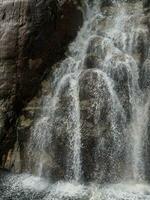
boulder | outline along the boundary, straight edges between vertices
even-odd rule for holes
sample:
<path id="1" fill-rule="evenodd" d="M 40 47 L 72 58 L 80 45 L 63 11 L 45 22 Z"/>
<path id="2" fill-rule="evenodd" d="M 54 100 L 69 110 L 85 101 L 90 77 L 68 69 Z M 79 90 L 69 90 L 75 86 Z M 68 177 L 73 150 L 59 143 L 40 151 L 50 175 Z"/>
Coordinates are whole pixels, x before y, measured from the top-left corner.
<path id="1" fill-rule="evenodd" d="M 99 68 L 102 69 L 102 65 L 101 67 L 102 63 L 102 62 L 99 58 L 99 57 L 93 54 L 89 54 L 85 57 L 84 62 L 84 67 L 87 69 L 95 68 Z"/>
<path id="2" fill-rule="evenodd" d="M 93 36 L 89 41 L 88 47 L 87 50 L 87 54 L 91 54 L 97 56 L 99 59 L 104 60 L 105 60 L 105 58 L 108 52 L 111 51 L 109 52 L 114 51 L 116 51 L 116 49 L 109 39 L 109 38 L 101 36 Z"/>
<path id="3" fill-rule="evenodd" d="M 119 116 L 119 112 L 117 118 L 113 113 L 113 108 L 117 114 L 118 111 L 113 107 L 114 105 L 112 94 L 108 85 L 109 77 L 107 80 L 107 75 L 100 70 L 94 69 L 90 69 L 81 73 L 79 81 L 80 89 L 79 97 L 80 99 L 80 110 L 81 132 L 81 136 L 82 146 L 81 153 L 82 163 L 83 179 L 86 181 L 96 180 L 102 183 L 107 182 L 118 180 L 121 175 L 123 168 L 121 170 L 117 167 L 119 167 L 119 163 L 123 162 L 124 157 L 123 154 L 124 149 L 123 138 L 125 136 L 118 136 L 116 131 L 120 131 L 121 127 L 120 123 L 117 119 Z M 112 131 L 112 127 L 114 124 L 114 119 L 118 127 L 115 128 L 114 132 Z M 117 143 L 115 146 L 115 141 L 114 137 L 117 137 Z M 122 147 L 117 147 L 118 144 L 122 144 Z M 117 177 L 116 174 L 121 174 Z M 111 115 L 114 118 L 113 121 Z M 121 171 L 118 173 L 119 170 Z"/>

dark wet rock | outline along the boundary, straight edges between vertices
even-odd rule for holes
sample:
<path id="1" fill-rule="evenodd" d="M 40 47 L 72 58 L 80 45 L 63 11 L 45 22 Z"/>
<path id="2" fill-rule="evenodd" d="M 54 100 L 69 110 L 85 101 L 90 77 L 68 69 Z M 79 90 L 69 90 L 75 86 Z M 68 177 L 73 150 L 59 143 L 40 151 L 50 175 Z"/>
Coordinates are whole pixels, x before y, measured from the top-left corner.
<path id="1" fill-rule="evenodd" d="M 150 8 L 150 1 L 148 0 L 143 0 L 143 6 L 146 12 L 148 12 Z"/>
<path id="2" fill-rule="evenodd" d="M 0 178 L 1 180 L 4 176 L 9 175 L 10 175 L 11 172 L 7 169 L 1 168 L 0 169 Z"/>
<path id="3" fill-rule="evenodd" d="M 113 5 L 113 2 L 110 0 L 102 0 L 101 3 L 101 5 L 102 7 L 111 6 Z"/>
<path id="4" fill-rule="evenodd" d="M 107 55 L 108 51 L 115 47 L 110 43 L 108 38 L 105 38 L 101 36 L 94 36 L 89 42 L 89 44 L 87 50 L 87 54 L 91 54 L 97 56 L 99 59 L 104 60 L 106 55 Z"/>
<path id="5" fill-rule="evenodd" d="M 89 69 L 92 68 L 97 68 L 102 69 L 102 65 L 101 67 L 102 63 L 102 61 L 98 58 L 99 57 L 93 54 L 88 54 L 90 55 L 87 55 L 84 61 L 84 64 L 85 68 Z"/>
<path id="6" fill-rule="evenodd" d="M 137 58 L 138 61 L 139 59 L 139 63 L 143 63 L 147 56 L 149 47 L 149 31 L 147 27 L 145 26 L 146 27 L 141 27 L 141 28 L 140 32 L 139 30 L 135 32 L 135 39 L 136 41 L 134 45 L 133 46 L 133 52 L 135 55 L 135 59 Z"/>
<path id="7" fill-rule="evenodd" d="M 79 7 L 82 3 L 79 1 L 65 1 L 60 4 L 54 0 L 38 1 L 33 0 L 29 1 L 4 1 L 0 3 L 0 19 L 1 23 L 0 28 L 0 81 L 1 85 L 0 90 L 0 108 L 1 112 L 0 117 L 0 125 L 1 129 L 0 138 L 0 163 L 4 166 L 8 157 L 7 155 L 8 151 L 13 149 L 14 144 L 16 140 L 16 132 L 15 128 L 18 116 L 19 116 L 22 109 L 35 95 L 39 89 L 41 81 L 47 72 L 51 70 L 51 65 L 53 64 L 63 57 L 69 42 L 75 37 L 78 30 L 82 23 L 82 13 Z"/>
<path id="8" fill-rule="evenodd" d="M 97 124 L 99 120 L 104 120 L 106 123 L 106 127 L 109 127 L 109 123 L 106 119 L 108 116 L 109 111 L 110 107 L 110 94 L 109 92 L 105 81 L 103 75 L 102 75 L 100 70 L 87 70 L 81 74 L 80 77 L 80 97 L 81 115 L 81 119 L 83 114 L 83 120 L 87 121 L 87 126 L 88 124 L 90 125 L 91 123 L 91 130 L 85 128 L 84 130 L 84 134 L 86 134 L 86 132 L 91 135 L 93 131 L 93 135 L 97 134 L 96 133 L 96 127 L 98 124 Z M 99 102 L 95 102 L 95 98 L 99 100 Z M 82 126 L 86 125 L 86 123 L 84 124 L 83 122 Z M 101 119 L 102 116 L 100 115 L 103 115 L 103 119 Z M 96 116 L 96 113 L 98 113 L 98 116 Z M 95 132 L 94 129 L 94 125 L 95 127 Z M 105 112 L 102 111 L 106 110 L 105 111 Z M 105 123 L 104 126 L 105 128 Z M 105 117 L 104 115 L 105 113 Z"/>
<path id="9" fill-rule="evenodd" d="M 114 170 L 115 172 L 120 159 L 116 157 L 117 162 L 111 159 L 113 150 L 113 134 L 111 131 L 112 97 L 110 91 L 110 89 L 106 83 L 105 76 L 102 71 L 98 70 L 87 70 L 80 75 L 80 110 L 81 108 L 80 115 L 81 120 L 82 154 L 82 158 L 83 176 L 84 180 L 88 181 L 93 180 L 97 180 L 103 182 L 111 181 L 110 176 L 112 180 L 118 179 L 112 169 L 110 170 L 110 166 L 113 162 Z M 118 137 L 118 144 L 120 140 Z M 118 151 L 118 157 L 120 153 Z M 121 159 L 123 160 L 123 156 Z"/>
<path id="10" fill-rule="evenodd" d="M 135 67 L 133 62 L 130 59 L 125 56 L 120 52 L 116 53 L 113 53 L 111 58 L 105 62 L 104 70 L 113 81 L 114 86 L 114 90 L 115 90 L 123 108 L 125 110 L 126 116 L 127 119 L 130 120 L 131 111 L 130 96 L 129 91 L 130 93 L 130 87 L 132 87 L 133 74 L 132 73 L 132 67 Z"/>
<path id="11" fill-rule="evenodd" d="M 144 90 L 150 89 L 150 59 L 147 59 L 144 63 L 141 70 L 140 77 L 141 77 L 140 80 L 141 88 Z"/>
<path id="12" fill-rule="evenodd" d="M 84 174 L 83 175 L 85 180 L 90 180 L 96 178 L 94 177 L 94 173 L 96 166 L 96 159 L 95 155 L 97 143 L 97 139 L 104 134 L 104 138 L 106 133 L 107 136 L 107 131 L 109 130 L 110 126 L 110 122 L 108 118 L 109 108 L 109 95 L 110 95 L 108 91 L 102 76 L 100 73 L 100 75 L 95 71 L 91 70 L 87 70 L 80 75 L 80 107 L 81 111 L 80 115 L 81 121 L 82 145 L 82 156 L 83 160 L 82 162 L 83 170 Z M 95 101 L 95 99 L 99 99 L 99 102 Z M 97 116 L 96 112 L 100 114 Z M 107 154 L 108 152 L 109 151 L 105 152 Z"/>

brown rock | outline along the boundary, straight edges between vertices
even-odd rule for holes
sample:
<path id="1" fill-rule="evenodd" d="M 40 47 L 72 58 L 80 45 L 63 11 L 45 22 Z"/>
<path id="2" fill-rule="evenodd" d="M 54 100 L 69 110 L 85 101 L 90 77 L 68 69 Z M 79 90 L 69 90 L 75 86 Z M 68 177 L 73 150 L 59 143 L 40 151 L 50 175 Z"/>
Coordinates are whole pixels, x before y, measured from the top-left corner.
<path id="1" fill-rule="evenodd" d="M 1 129 L 0 138 L 0 163 L 2 163 L 2 158 L 4 154 L 7 155 L 8 150 L 12 149 L 16 139 L 16 132 L 15 127 L 17 118 L 25 104 L 36 94 L 40 86 L 40 83 L 47 72 L 51 70 L 51 65 L 63 57 L 68 44 L 76 35 L 78 29 L 82 23 L 82 14 L 78 7 L 80 5 L 80 1 L 64 1 L 64 3 L 60 5 L 57 0 L 47 0 L 13 1 L 5 1 L 0 3 L 0 93 L 1 111 L 0 125 Z"/>

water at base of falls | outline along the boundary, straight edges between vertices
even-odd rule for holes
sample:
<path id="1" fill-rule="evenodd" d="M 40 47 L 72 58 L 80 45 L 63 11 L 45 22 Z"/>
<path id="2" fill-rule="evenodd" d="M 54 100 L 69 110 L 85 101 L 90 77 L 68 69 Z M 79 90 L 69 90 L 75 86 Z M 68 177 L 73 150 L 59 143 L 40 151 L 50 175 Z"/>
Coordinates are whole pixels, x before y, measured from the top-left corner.
<path id="1" fill-rule="evenodd" d="M 147 58 L 148 46 L 148 29 L 142 21 L 144 17 L 141 1 L 132 2 L 114 1 L 111 6 L 101 10 L 97 0 L 95 0 L 92 8 L 87 10 L 87 18 L 76 39 L 69 47 L 69 56 L 63 61 L 59 63 L 59 67 L 55 70 L 51 81 L 52 93 L 44 97 L 43 104 L 40 115 L 31 130 L 32 133 L 26 148 L 26 157 L 28 174 L 14 175 L 9 174 L 0 178 L 0 200 L 90 200 L 150 200 L 150 186 L 147 182 L 146 165 L 146 150 L 148 139 L 148 130 L 150 103 L 150 97 L 140 86 L 140 66 L 143 61 L 143 57 Z M 142 45 L 143 51 L 139 52 L 139 45 Z"/>
<path id="2" fill-rule="evenodd" d="M 54 184 L 50 183 L 46 179 L 29 175 L 30 174 L 24 174 L 18 175 L 13 176 L 9 175 L 4 178 L 0 178 L 0 200 L 150 200 L 150 189 L 149 185 L 143 183 L 139 184 L 134 182 L 125 182 L 119 183 L 112 185 L 111 184 L 105 185 L 99 185 L 92 183 L 87 184 L 89 185 L 80 184 L 74 181 L 68 182 L 60 181 Z"/>

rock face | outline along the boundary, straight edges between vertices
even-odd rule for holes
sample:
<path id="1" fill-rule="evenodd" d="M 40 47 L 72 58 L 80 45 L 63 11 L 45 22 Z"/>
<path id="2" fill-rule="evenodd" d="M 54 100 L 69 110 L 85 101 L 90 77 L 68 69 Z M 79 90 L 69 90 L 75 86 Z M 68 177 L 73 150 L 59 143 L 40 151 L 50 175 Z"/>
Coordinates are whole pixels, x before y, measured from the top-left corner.
<path id="1" fill-rule="evenodd" d="M 111 108 L 111 99 L 109 91 L 103 75 L 99 73 L 95 70 L 90 69 L 83 72 L 80 77 L 80 104 L 81 132 L 82 148 L 83 168 L 83 172 L 84 172 L 83 176 L 85 180 L 92 180 L 98 178 L 94 175 L 95 170 L 99 171 L 101 179 L 106 178 L 105 173 L 101 174 L 104 168 L 109 174 L 108 170 L 107 165 L 105 161 L 106 157 L 107 157 L 109 163 L 109 157 L 110 155 L 109 148 L 112 144 L 112 137 L 110 133 L 110 129 L 111 125 L 110 124 L 109 111 Z M 99 142 L 99 137 L 105 143 L 102 149 L 97 150 L 97 145 Z M 96 169 L 96 167 L 99 167 L 99 163 L 100 159 L 104 163 L 100 162 L 102 167 Z M 105 148 L 107 145 L 107 151 Z M 98 101 L 95 100 L 98 99 Z"/>
<path id="2" fill-rule="evenodd" d="M 148 0 L 143 0 L 143 6 L 146 10 L 147 12 L 150 8 L 150 1 Z"/>
<path id="3" fill-rule="evenodd" d="M 75 37 L 78 30 L 82 23 L 82 13 L 78 6 L 81 6 L 80 1 L 67 1 L 45 0 L 9 1 L 4 1 L 6 0 L 0 2 L 0 84 L 0 151 L 0 164 L 4 165 L 5 161 L 9 160 L 8 151 L 10 156 L 15 141 L 17 137 L 16 129 L 17 119 L 23 107 L 36 93 L 40 87 L 40 83 L 47 72 L 51 70 L 51 65 L 63 57 L 68 44 Z"/>

